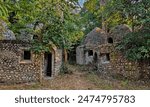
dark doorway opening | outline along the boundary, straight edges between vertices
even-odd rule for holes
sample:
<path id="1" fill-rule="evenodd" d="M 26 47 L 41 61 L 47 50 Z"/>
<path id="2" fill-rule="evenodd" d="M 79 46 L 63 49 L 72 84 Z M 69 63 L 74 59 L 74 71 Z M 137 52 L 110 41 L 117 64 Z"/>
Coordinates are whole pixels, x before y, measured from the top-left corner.
<path id="1" fill-rule="evenodd" d="M 106 61 L 110 61 L 110 54 L 108 52 L 106 55 Z"/>
<path id="2" fill-rule="evenodd" d="M 45 72 L 46 76 L 51 77 L 52 75 L 52 53 L 45 53 L 44 57 L 45 55 Z"/>
<path id="3" fill-rule="evenodd" d="M 95 51 L 94 58 L 94 59 L 95 64 L 98 60 L 98 56 L 96 52 Z"/>

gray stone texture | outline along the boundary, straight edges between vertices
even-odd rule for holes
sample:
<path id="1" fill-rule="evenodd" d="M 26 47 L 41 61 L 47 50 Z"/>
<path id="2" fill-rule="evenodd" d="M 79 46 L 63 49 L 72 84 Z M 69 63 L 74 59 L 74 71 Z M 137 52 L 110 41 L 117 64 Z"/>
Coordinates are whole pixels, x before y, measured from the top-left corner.
<path id="1" fill-rule="evenodd" d="M 0 41 L 0 83 L 20 83 L 33 82 L 37 82 L 42 81 L 40 80 L 46 77 L 41 73 L 44 72 L 43 66 L 44 62 L 43 63 L 44 58 L 43 54 L 35 54 L 31 52 L 31 61 L 22 61 L 21 58 L 22 53 L 23 49 L 29 49 L 32 45 L 29 43 L 20 41 L 12 40 L 2 40 L 4 41 Z M 58 74 L 61 64 L 61 50 L 58 50 L 56 48 L 54 53 L 53 51 L 53 59 L 54 57 L 53 64 L 52 77 Z"/>
<path id="2" fill-rule="evenodd" d="M 6 23 L 7 22 L 5 22 L 0 19 L 0 40 L 15 40 L 16 39 L 15 35 L 8 27 Z"/>

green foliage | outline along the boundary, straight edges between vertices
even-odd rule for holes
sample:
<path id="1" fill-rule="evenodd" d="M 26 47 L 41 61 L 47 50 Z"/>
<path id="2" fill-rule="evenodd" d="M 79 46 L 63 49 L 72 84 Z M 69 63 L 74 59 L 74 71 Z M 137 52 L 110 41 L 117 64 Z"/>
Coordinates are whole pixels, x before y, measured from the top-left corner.
<path id="1" fill-rule="evenodd" d="M 141 31 L 130 33 L 123 38 L 122 42 L 118 45 L 117 49 L 121 50 L 124 54 L 129 60 L 139 61 L 142 60 L 146 60 L 150 59 L 150 31 L 146 31 L 148 32 L 141 30 L 143 31 Z"/>
<path id="2" fill-rule="evenodd" d="M 36 18 L 39 13 L 38 14 L 39 9 L 38 8 L 36 9 L 37 4 L 37 0 L 36 1 L 32 0 L 19 0 L 15 2 L 10 2 L 9 5 L 11 5 L 11 8 L 9 8 L 9 14 L 10 14 L 8 19 L 9 19 L 10 24 L 11 22 L 10 27 L 12 31 L 13 29 L 13 32 L 17 35 L 15 36 L 19 36 L 20 34 L 20 30 L 24 29 L 25 30 L 28 32 L 31 31 L 29 32 L 33 32 L 31 28 L 30 30 L 27 26 L 26 28 L 27 24 L 31 24 L 35 22 Z"/>
<path id="3" fill-rule="evenodd" d="M 47 2 L 40 1 L 39 4 L 40 8 L 41 6 L 40 13 L 37 17 L 37 21 L 44 24 L 42 25 L 44 25 L 40 32 L 36 33 L 40 39 L 34 41 L 35 47 L 42 47 L 39 49 L 47 51 L 46 50 L 48 49 L 45 47 L 49 47 L 52 45 L 54 45 L 60 48 L 67 49 L 71 49 L 71 46 L 79 40 L 82 36 L 83 35 L 79 27 L 79 22 L 78 18 L 80 18 L 80 16 L 76 14 L 73 14 L 72 11 L 74 9 L 74 5 L 73 7 L 65 1 L 55 0 L 57 1 L 49 0 L 45 1 Z"/>
<path id="4" fill-rule="evenodd" d="M 6 1 L 1 0 L 0 3 L 0 15 L 1 19 L 3 17 L 9 22 L 10 28 L 15 33 L 17 37 L 21 35 L 20 34 L 22 30 L 26 32 L 26 34 L 37 35 L 38 37 L 37 39 L 33 41 L 33 49 L 37 52 L 46 51 L 51 50 L 52 46 L 56 46 L 60 48 L 71 49 L 71 46 L 77 42 L 83 35 L 82 31 L 80 29 L 80 23 L 78 19 L 80 19 L 80 15 L 76 14 L 75 15 L 72 11 L 76 8 L 77 8 L 77 0 L 72 0 L 68 1 L 64 0 L 15 0 L 17 1 L 11 0 L 4 0 Z M 38 29 L 35 28 L 40 24 L 43 24 L 42 28 Z M 27 27 L 27 26 L 32 24 L 33 27 Z"/>
<path id="5" fill-rule="evenodd" d="M 82 18 L 80 21 L 81 21 L 83 30 L 85 34 L 89 33 L 90 31 L 96 27 L 102 26 L 101 25 L 101 14 L 100 16 L 99 11 L 100 7 L 99 0 L 87 0 L 85 3 L 83 8 L 82 8 L 80 13 Z"/>
<path id="6" fill-rule="evenodd" d="M 131 24 L 133 32 L 124 37 L 122 42 L 121 43 L 118 47 L 125 55 L 128 59 L 133 60 L 138 60 L 138 61 L 142 60 L 146 60 L 150 59 L 150 18 L 149 20 L 150 14 L 150 2 L 147 0 L 143 0 L 140 2 L 136 2 L 133 4 L 134 3 L 124 4 L 123 5 L 127 7 L 124 7 L 124 9 L 125 12 L 128 17 L 125 18 L 124 21 L 125 19 L 130 20 L 131 18 L 132 22 Z M 124 1 L 126 0 L 122 0 Z"/>
<path id="7" fill-rule="evenodd" d="M 148 21 L 149 19 L 150 14 L 149 10 L 150 4 L 149 0 L 143 0 L 139 2 L 135 1 L 121 0 L 109 0 L 109 2 L 105 5 L 103 10 L 102 13 L 104 15 L 105 21 L 107 24 L 109 28 L 111 28 L 119 24 L 126 24 L 130 26 L 131 26 L 133 31 L 137 28 L 135 27 L 142 25 L 144 21 Z"/>
<path id="8" fill-rule="evenodd" d="M 9 0 L 0 0 L 0 19 L 2 19 L 6 21 L 7 21 L 7 20 L 6 16 L 7 18 L 9 13 L 8 8 L 10 8 L 10 5 L 8 5 Z"/>

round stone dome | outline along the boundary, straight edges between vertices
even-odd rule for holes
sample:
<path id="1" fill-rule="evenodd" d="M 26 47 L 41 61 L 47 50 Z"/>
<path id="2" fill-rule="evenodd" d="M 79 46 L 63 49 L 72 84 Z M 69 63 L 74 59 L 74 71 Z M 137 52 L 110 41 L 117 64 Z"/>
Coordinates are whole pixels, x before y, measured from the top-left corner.
<path id="1" fill-rule="evenodd" d="M 107 37 L 105 32 L 101 29 L 97 27 L 96 28 L 91 31 L 91 32 L 87 34 L 83 42 L 82 41 L 82 45 L 91 46 L 97 46 L 105 43 L 105 38 Z"/>
<path id="2" fill-rule="evenodd" d="M 115 27 L 112 29 L 111 29 L 110 33 L 110 37 L 112 37 L 114 42 L 120 42 L 126 34 L 127 34 L 131 32 L 132 32 L 131 28 L 128 26 L 124 24 L 123 25 L 119 25 Z"/>

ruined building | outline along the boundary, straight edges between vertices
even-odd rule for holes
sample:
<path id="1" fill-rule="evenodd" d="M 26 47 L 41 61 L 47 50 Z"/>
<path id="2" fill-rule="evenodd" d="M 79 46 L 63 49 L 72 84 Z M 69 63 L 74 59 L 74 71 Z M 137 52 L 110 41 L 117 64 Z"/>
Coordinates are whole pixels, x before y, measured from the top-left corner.
<path id="1" fill-rule="evenodd" d="M 141 69 L 143 74 L 143 75 L 145 78 L 149 78 L 150 76 L 150 64 L 143 64 L 143 66 L 139 65 L 139 63 L 137 62 L 133 62 L 126 59 L 121 52 L 116 49 L 117 42 L 118 43 L 119 43 L 127 33 L 131 32 L 131 29 L 126 25 L 119 25 L 114 28 L 110 30 L 110 33 L 106 33 L 101 29 L 96 27 L 96 28 L 92 30 L 89 34 L 87 34 L 85 38 L 80 45 L 80 46 L 77 47 L 76 52 L 76 56 L 77 64 L 84 65 L 93 65 L 97 66 L 97 70 L 101 73 L 107 73 L 116 76 L 116 75 L 120 75 L 124 77 L 133 79 L 137 79 L 139 78 L 141 74 Z"/>
<path id="2" fill-rule="evenodd" d="M 53 47 L 50 51 L 51 52 L 46 53 L 34 54 L 30 49 L 32 46 L 33 45 L 29 42 L 22 39 L 19 40 L 15 38 L 15 37 L 12 33 L 8 33 L 11 31 L 8 31 L 5 25 L 6 25 L 3 21 L 0 26 L 5 28 L 5 30 L 1 36 L 0 43 L 0 83 L 17 83 L 32 82 L 36 82 L 40 81 L 44 79 L 48 79 L 57 75 L 60 69 L 62 61 L 62 50 L 58 49 L 57 47 Z"/>
<path id="3" fill-rule="evenodd" d="M 132 32 L 130 28 L 126 25 L 119 25 L 110 30 L 109 34 L 108 32 L 107 34 L 107 27 L 105 23 L 104 22 L 104 18 L 102 13 L 102 29 L 101 29 L 97 27 L 90 32 L 90 33 L 86 35 L 84 39 L 81 43 L 76 49 L 76 58 L 77 64 L 84 65 L 89 65 L 96 66 L 98 71 L 101 73 L 106 73 L 115 76 L 120 75 L 124 77 L 134 79 L 138 79 L 141 75 L 145 78 L 150 78 L 150 64 L 148 63 L 143 63 L 142 66 L 137 62 L 133 62 L 126 59 L 120 51 L 116 50 L 116 46 L 118 42 L 119 43 L 127 33 Z M 107 3 L 106 0 L 100 0 L 100 6 L 104 6 Z"/>

